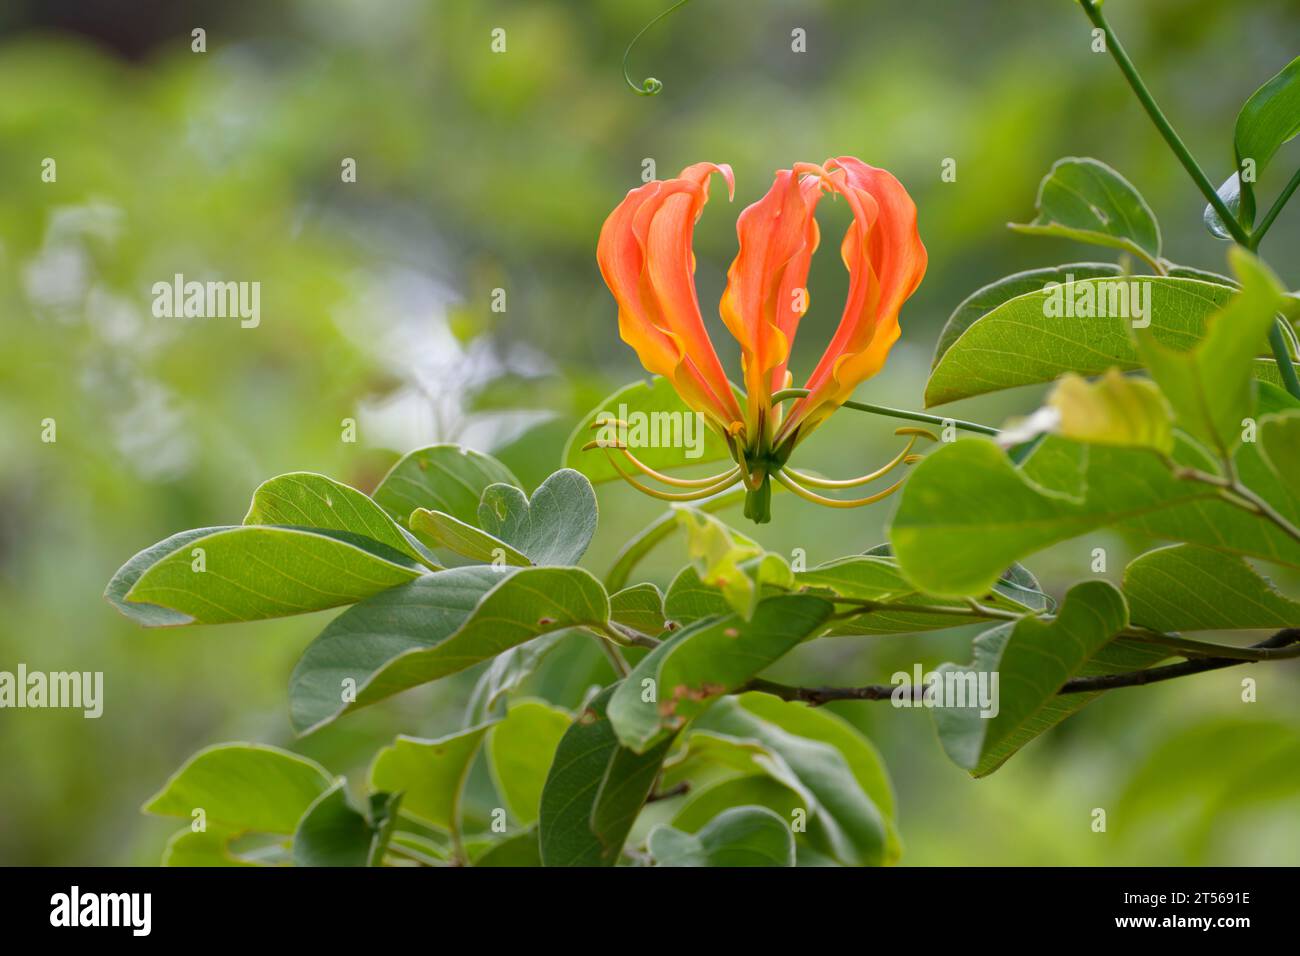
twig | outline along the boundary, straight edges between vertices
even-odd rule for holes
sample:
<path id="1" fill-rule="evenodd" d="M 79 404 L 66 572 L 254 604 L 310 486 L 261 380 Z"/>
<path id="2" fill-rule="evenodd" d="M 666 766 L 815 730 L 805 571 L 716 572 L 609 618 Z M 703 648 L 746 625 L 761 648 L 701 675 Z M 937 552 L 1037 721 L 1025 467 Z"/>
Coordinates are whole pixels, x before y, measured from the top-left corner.
<path id="1" fill-rule="evenodd" d="M 1175 664 L 1128 672 L 1074 678 L 1068 681 L 1058 690 L 1057 694 L 1089 693 L 1159 682 L 1193 674 L 1254 662 L 1235 658 L 1199 658 Z M 913 699 L 920 699 L 925 687 L 875 684 L 856 687 L 794 687 L 759 678 L 750 681 L 737 692 L 754 690 L 772 694 L 786 700 L 803 702 L 813 706 L 820 706 L 832 701 L 849 700 L 879 701 L 892 699 L 901 689 Z M 1300 643 L 1300 628 L 1287 628 L 1250 647 L 1256 650 L 1277 649 Z"/>

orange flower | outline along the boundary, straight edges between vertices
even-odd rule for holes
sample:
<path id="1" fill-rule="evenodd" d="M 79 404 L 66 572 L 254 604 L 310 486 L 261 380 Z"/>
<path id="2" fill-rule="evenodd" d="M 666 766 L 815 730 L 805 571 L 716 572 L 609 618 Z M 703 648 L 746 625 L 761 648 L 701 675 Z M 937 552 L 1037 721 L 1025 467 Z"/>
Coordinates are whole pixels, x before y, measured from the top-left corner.
<path id="1" fill-rule="evenodd" d="M 741 213 L 737 223 L 739 246 L 719 308 L 723 322 L 741 346 L 745 406 L 743 413 L 705 329 L 694 288 L 693 228 L 706 203 L 709 176 L 721 173 L 734 194 L 734 180 L 729 166 L 702 163 L 687 167 L 677 179 L 652 182 L 631 191 L 604 223 L 597 250 L 603 277 L 618 303 L 620 332 L 650 372 L 668 377 L 683 400 L 726 438 L 737 463 L 734 475 L 751 491 L 747 514 L 766 521 L 769 477 L 826 504 L 860 504 L 878 497 L 851 502 L 835 501 L 807 492 L 805 485 L 846 488 L 861 481 L 827 483 L 785 467 L 793 448 L 851 396 L 856 386 L 879 371 L 899 333 L 898 312 L 924 276 L 927 258 L 917 230 L 915 204 L 893 175 L 850 157 L 837 157 L 822 165 L 802 163 L 778 172 L 769 193 Z M 839 326 L 788 415 L 779 406 L 791 381 L 787 366 L 798 325 L 810 302 L 805 283 L 820 236 L 814 211 L 824 191 L 844 197 L 854 217 L 841 244 L 841 256 L 849 272 L 849 289 Z M 669 498 L 680 500 L 715 493 L 726 473 L 689 484 L 702 490 Z M 620 449 L 640 470 L 662 480 L 669 480 L 638 462 L 627 449 Z"/>

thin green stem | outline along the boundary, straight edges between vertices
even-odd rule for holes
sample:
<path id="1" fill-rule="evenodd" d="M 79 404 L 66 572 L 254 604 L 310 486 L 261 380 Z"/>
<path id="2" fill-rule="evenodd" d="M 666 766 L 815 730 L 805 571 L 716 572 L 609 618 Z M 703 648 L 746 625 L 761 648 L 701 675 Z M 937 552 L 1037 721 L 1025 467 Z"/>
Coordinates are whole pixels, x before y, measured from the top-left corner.
<path id="1" fill-rule="evenodd" d="M 1287 342 L 1287 338 L 1282 324 L 1287 320 L 1279 316 L 1270 330 L 1269 337 L 1269 342 L 1279 369 L 1279 373 L 1286 389 L 1293 397 L 1300 398 L 1300 379 L 1297 375 Z"/>
<path id="2" fill-rule="evenodd" d="M 593 635 L 610 662 L 617 678 L 621 679 L 627 676 L 630 670 L 628 665 L 615 644 L 624 644 L 628 641 L 623 635 L 615 633 L 612 628 L 602 628 L 602 636 Z"/>
<path id="3" fill-rule="evenodd" d="M 991 426 L 925 413 L 854 401 L 845 401 L 843 407 L 878 415 L 904 420 L 920 422 L 942 426 L 949 423 L 959 429 L 992 436 L 1000 435 L 1000 430 Z M 786 388 L 776 392 L 771 396 L 773 404 L 792 399 L 807 396 L 811 390 L 804 388 Z"/>
<path id="4" fill-rule="evenodd" d="M 1256 249 L 1280 212 L 1300 185 L 1300 169 L 1297 169 L 1286 186 L 1252 232 L 1248 246 L 1252 251 Z"/>
<path id="5" fill-rule="evenodd" d="M 1097 0 L 1078 0 L 1092 23 L 1104 33 L 1108 50 L 1143 107 L 1154 124 L 1207 201 L 1216 212 L 1236 242 L 1249 247 L 1250 236 L 1233 214 L 1161 110 L 1105 17 Z"/>
<path id="6" fill-rule="evenodd" d="M 658 94 L 662 89 L 663 83 L 654 77 L 647 77 L 639 87 L 631 78 L 628 69 L 628 59 L 632 49 L 643 35 L 656 24 L 686 4 L 690 0 L 680 0 L 650 21 L 634 37 L 626 49 L 623 58 L 623 72 L 625 81 L 632 91 L 643 96 L 652 96 Z"/>
<path id="7" fill-rule="evenodd" d="M 1029 615 L 977 604 L 964 606 L 926 605 L 845 598 L 836 596 L 829 599 L 836 604 L 846 604 L 852 606 L 855 610 L 842 615 L 848 619 L 860 614 L 886 610 L 891 611 L 965 617 L 975 620 L 989 619 L 1014 621 Z"/>
<path id="8" fill-rule="evenodd" d="M 1138 627 L 1124 629 L 1117 636 L 1119 640 L 1165 647 L 1178 651 L 1182 656 L 1189 656 L 1252 661 L 1284 659 L 1300 656 L 1300 644 L 1294 644 L 1281 648 L 1265 648 L 1239 647 L 1190 639 Z"/>
<path id="9" fill-rule="evenodd" d="M 1240 481 L 1234 472 L 1225 477 L 1210 474 L 1193 468 L 1181 467 L 1175 464 L 1172 470 L 1176 478 L 1202 483 L 1218 489 L 1221 500 L 1263 518 L 1273 524 L 1294 540 L 1300 541 L 1300 529 L 1265 500 Z"/>

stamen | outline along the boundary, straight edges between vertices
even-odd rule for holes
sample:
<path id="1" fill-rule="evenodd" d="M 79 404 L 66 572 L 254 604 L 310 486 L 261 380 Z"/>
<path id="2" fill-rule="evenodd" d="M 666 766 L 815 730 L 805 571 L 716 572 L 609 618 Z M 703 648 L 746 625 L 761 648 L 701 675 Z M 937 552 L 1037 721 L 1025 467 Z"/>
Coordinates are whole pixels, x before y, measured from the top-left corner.
<path id="1" fill-rule="evenodd" d="M 734 477 L 738 472 L 737 468 L 704 477 L 690 479 L 666 475 L 648 466 L 633 455 L 625 444 L 596 439 L 582 446 L 583 451 L 599 448 L 614 448 L 622 451 L 624 456 L 640 471 L 648 476 L 671 486 L 689 488 L 697 488 L 709 486 L 720 481 L 730 475 Z"/>
<path id="2" fill-rule="evenodd" d="M 771 474 L 777 481 L 798 496 L 817 504 L 835 508 L 855 508 L 880 501 L 897 491 L 906 479 L 901 479 L 882 491 L 864 498 L 845 500 L 832 499 L 815 493 L 802 486 L 784 470 L 777 470 Z"/>
<path id="3" fill-rule="evenodd" d="M 808 486 L 827 489 L 840 489 L 854 487 L 873 481 L 887 474 L 899 465 L 909 465 L 915 463 L 921 456 L 909 454 L 918 439 L 923 437 L 937 442 L 937 437 L 924 428 L 907 426 L 896 429 L 895 434 L 909 436 L 909 440 L 903 450 L 889 462 L 875 471 L 852 479 L 838 480 L 820 478 L 789 468 L 785 469 L 788 475 Z"/>
<path id="4" fill-rule="evenodd" d="M 697 500 L 709 497 L 730 487 L 740 475 L 740 469 L 736 468 L 727 473 L 722 480 L 711 486 L 696 491 L 685 493 L 662 492 L 645 485 L 622 469 L 607 446 L 606 452 L 613 467 L 624 480 L 639 491 L 660 500 L 681 502 Z"/>

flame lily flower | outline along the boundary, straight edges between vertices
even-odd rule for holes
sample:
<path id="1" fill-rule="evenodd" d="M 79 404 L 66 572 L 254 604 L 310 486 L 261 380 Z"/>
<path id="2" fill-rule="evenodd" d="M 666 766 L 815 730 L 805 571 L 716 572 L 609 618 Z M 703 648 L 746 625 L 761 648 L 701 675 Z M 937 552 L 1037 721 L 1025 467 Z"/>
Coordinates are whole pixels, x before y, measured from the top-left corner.
<path id="1" fill-rule="evenodd" d="M 667 377 L 687 406 L 725 439 L 735 463 L 730 470 L 702 479 L 676 479 L 652 470 L 620 442 L 595 441 L 587 447 L 604 447 L 622 476 L 642 490 L 668 500 L 692 500 L 712 495 L 738 482 L 747 488 L 746 515 L 756 521 L 768 521 L 772 478 L 806 499 L 846 508 L 880 500 L 899 486 L 859 500 L 831 499 L 810 490 L 855 487 L 917 459 L 909 451 L 919 437 L 935 437 L 919 427 L 897 430 L 910 438 L 906 449 L 883 468 L 854 479 L 831 481 L 792 470 L 787 464 L 794 447 L 849 398 L 858 384 L 879 372 L 899 334 L 898 312 L 924 276 L 928 256 L 918 234 L 916 207 L 903 186 L 889 173 L 848 156 L 779 170 L 768 194 L 741 212 L 737 222 L 739 246 L 720 305 L 722 321 L 741 346 L 743 394 L 728 379 L 704 325 L 694 285 L 693 229 L 708 199 L 710 177 L 721 175 L 734 199 L 734 175 L 726 164 L 699 163 L 688 167 L 675 179 L 651 182 L 631 190 L 605 221 L 596 252 L 602 275 L 617 303 L 620 334 L 650 372 Z M 849 273 L 849 289 L 839 326 L 803 389 L 793 389 L 787 367 L 796 331 L 809 303 L 805 282 L 820 235 L 814 214 L 819 199 L 826 192 L 845 198 L 853 215 L 839 250 Z M 662 483 L 691 490 L 678 493 L 655 491 L 618 466 L 615 450 L 637 471 Z M 787 414 L 780 403 L 796 397 Z"/>

